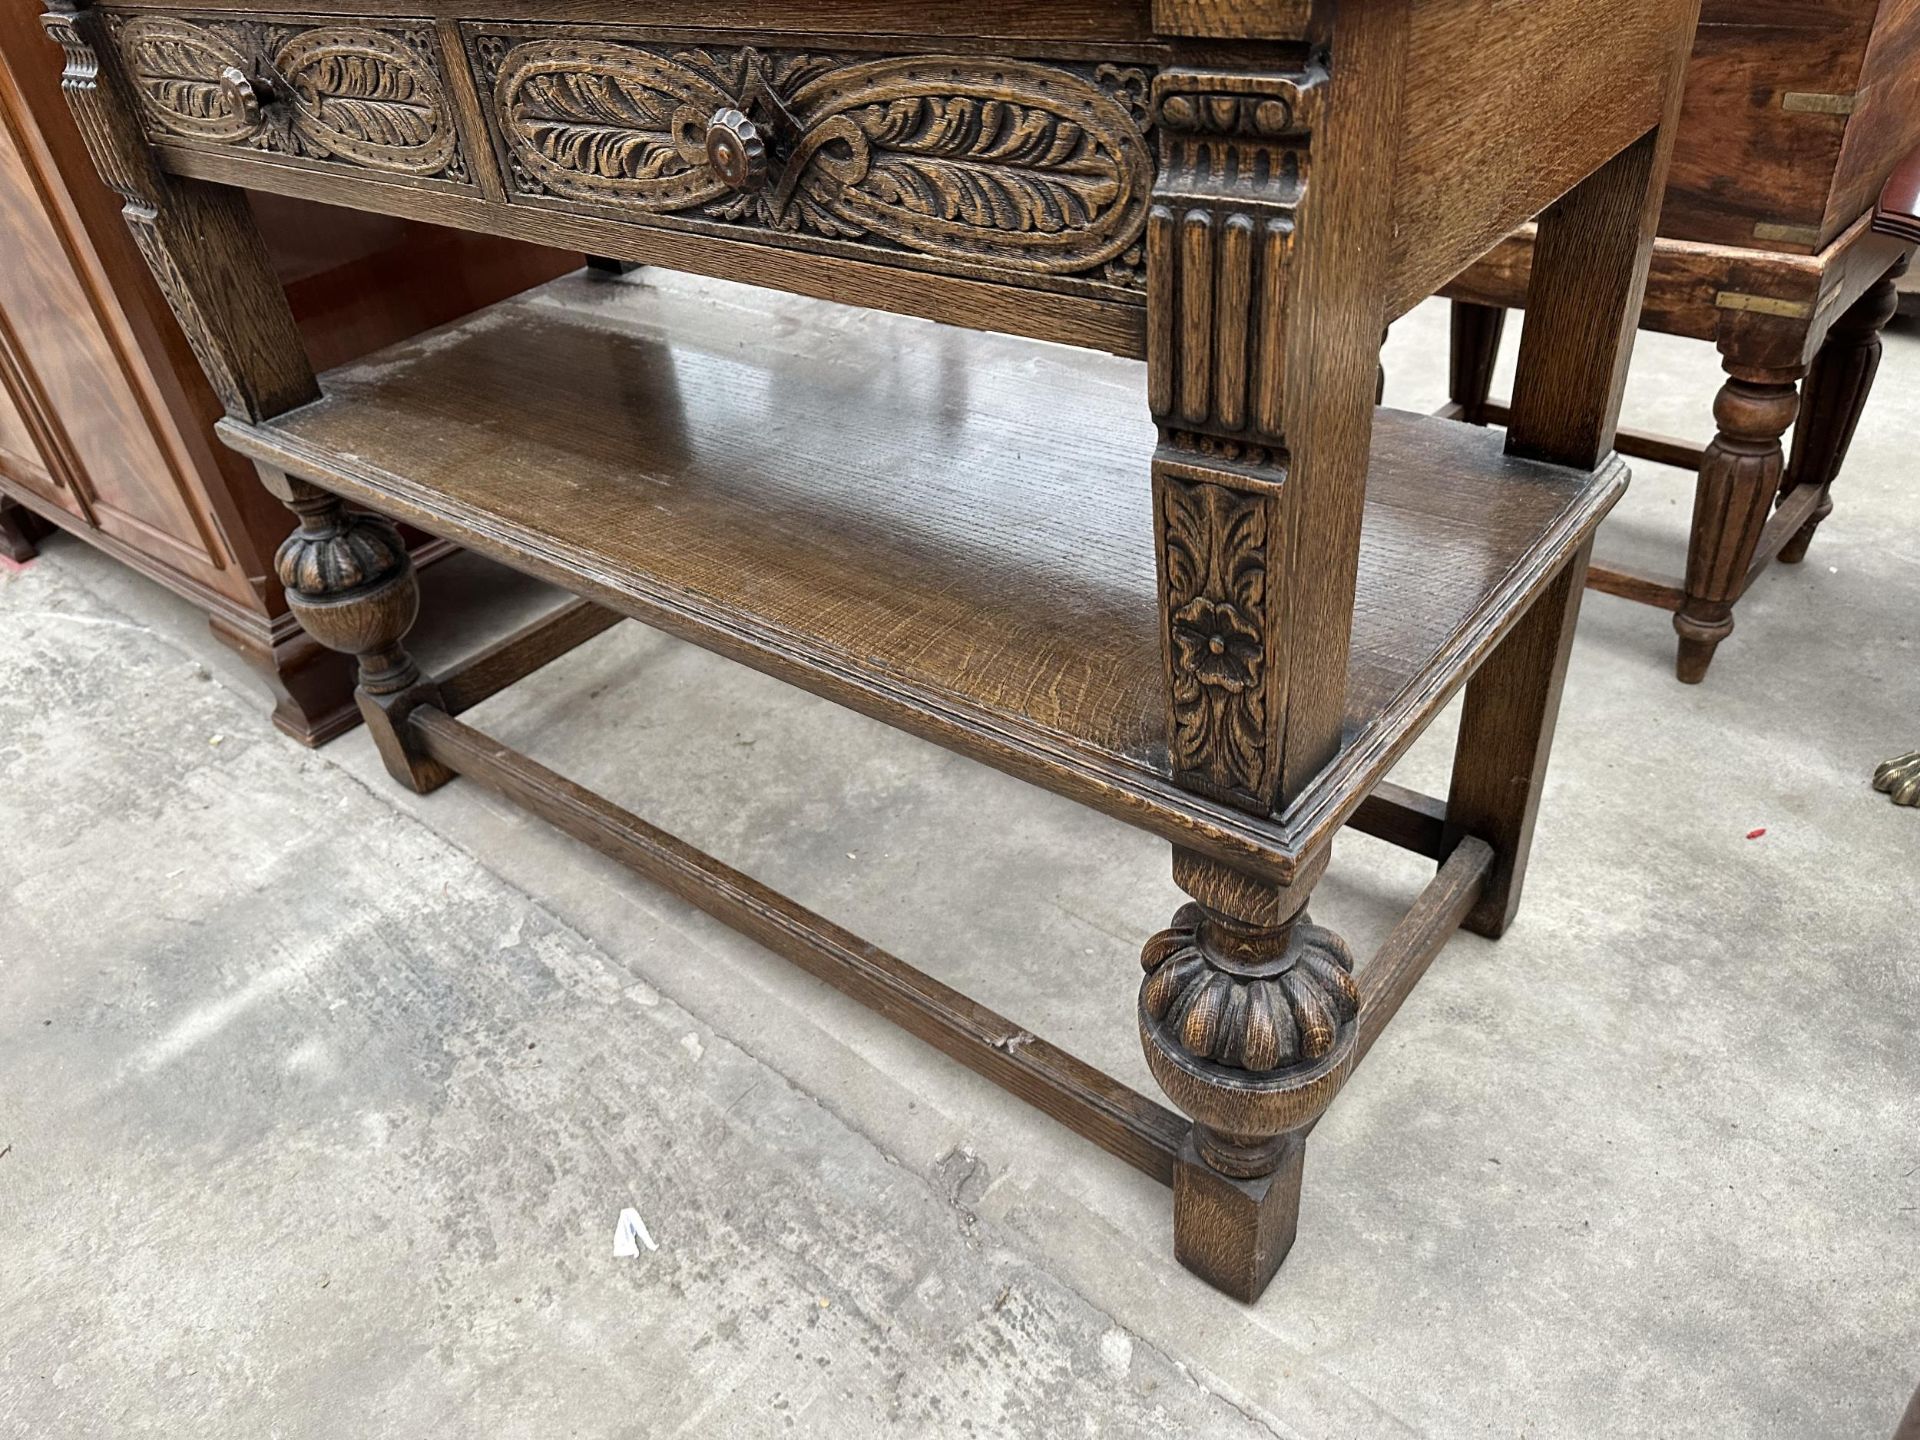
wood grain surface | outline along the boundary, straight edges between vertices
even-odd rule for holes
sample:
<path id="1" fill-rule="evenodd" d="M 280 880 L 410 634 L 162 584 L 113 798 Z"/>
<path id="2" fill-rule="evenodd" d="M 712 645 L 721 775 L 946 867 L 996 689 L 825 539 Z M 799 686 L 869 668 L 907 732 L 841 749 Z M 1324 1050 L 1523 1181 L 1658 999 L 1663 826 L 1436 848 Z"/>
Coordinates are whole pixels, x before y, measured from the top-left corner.
<path id="1" fill-rule="evenodd" d="M 402 515 L 511 560 L 534 548 L 632 614 L 795 679 L 827 673 L 874 696 L 919 696 L 970 724 L 1062 744 L 1114 774 L 1165 775 L 1165 731 L 1148 467 L 1154 444 L 1139 365 L 676 277 L 604 277 L 581 273 L 325 377 L 326 399 L 263 426 L 229 430 L 242 449 L 327 485 L 385 497 Z M 1362 546 L 1346 729 L 1354 738 L 1386 721 L 1449 644 L 1485 621 L 1546 538 L 1597 518 L 1594 481 L 1580 473 L 1501 456 L 1497 436 L 1385 410 L 1379 415 Z"/>

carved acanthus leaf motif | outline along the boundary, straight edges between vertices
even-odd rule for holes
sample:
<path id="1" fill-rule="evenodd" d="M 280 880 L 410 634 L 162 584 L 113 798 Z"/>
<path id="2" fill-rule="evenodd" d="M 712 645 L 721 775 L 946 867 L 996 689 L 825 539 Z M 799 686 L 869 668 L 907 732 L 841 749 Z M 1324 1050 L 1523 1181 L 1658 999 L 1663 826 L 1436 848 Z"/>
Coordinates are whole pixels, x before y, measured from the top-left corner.
<path id="1" fill-rule="evenodd" d="M 238 44 L 214 29 L 183 23 L 164 16 L 143 16 L 128 23 L 121 35 L 133 83 L 149 116 L 176 133 L 213 140 L 236 141 L 258 129 L 257 122 L 249 123 L 223 96 L 219 78 L 224 68 L 245 66 L 246 60 Z"/>
<path id="2" fill-rule="evenodd" d="M 506 57 L 495 85 L 507 143 L 527 178 L 549 193 L 588 200 L 623 196 L 647 209 L 680 210 L 728 195 L 728 186 L 705 169 L 704 132 L 709 116 L 734 101 L 706 71 L 705 57 L 692 52 L 670 59 L 628 47 L 585 42 L 555 41 L 519 45 Z"/>
<path id="3" fill-rule="evenodd" d="M 939 260 L 986 260 L 1010 269 L 1062 275 L 1096 271 L 1137 254 L 1152 169 L 1143 131 L 1146 73 L 1102 65 L 1092 78 L 1059 66 L 935 55 L 856 61 L 816 55 L 766 56 L 754 51 L 664 50 L 607 41 L 480 38 L 474 47 L 483 75 L 491 65 L 494 100 L 517 189 L 647 212 L 884 244 Z M 747 115 L 768 136 L 767 184 L 738 193 L 713 172 L 705 149 L 706 127 L 724 110 Z"/>
<path id="4" fill-rule="evenodd" d="M 454 156 L 454 135 L 445 93 L 428 63 L 401 41 L 370 28 L 333 26 L 303 30 L 278 48 L 272 64 L 294 99 L 294 127 L 302 140 L 326 153 L 384 170 L 431 175 L 445 169 Z"/>
<path id="5" fill-rule="evenodd" d="M 448 97 L 430 55 L 430 38 L 417 28 L 347 24 L 270 27 L 259 21 L 201 21 L 165 15 L 142 15 L 119 23 L 116 33 L 125 66 L 155 138 L 236 146 L 343 161 L 391 173 L 464 179 Z M 238 74 L 254 92 L 251 111 L 222 77 Z"/>
<path id="6" fill-rule="evenodd" d="M 1172 722 L 1170 752 L 1178 779 L 1262 813 L 1272 804 L 1268 731 L 1267 555 L 1270 536 L 1269 503 L 1264 494 L 1166 477 L 1161 481 Z"/>

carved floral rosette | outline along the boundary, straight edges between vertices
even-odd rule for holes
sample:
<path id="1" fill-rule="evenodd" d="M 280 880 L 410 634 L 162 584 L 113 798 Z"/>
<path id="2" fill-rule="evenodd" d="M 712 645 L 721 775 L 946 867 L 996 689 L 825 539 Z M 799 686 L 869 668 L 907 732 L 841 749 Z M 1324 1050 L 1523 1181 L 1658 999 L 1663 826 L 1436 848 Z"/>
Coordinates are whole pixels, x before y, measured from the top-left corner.
<path id="1" fill-rule="evenodd" d="M 341 162 L 393 174 L 466 182 L 451 104 L 435 62 L 432 35 L 425 27 L 398 22 L 275 26 L 253 21 L 143 15 L 115 18 L 114 32 L 125 72 L 139 100 L 150 137 L 157 141 L 243 148 Z"/>
<path id="2" fill-rule="evenodd" d="M 500 136 L 510 186 L 518 196 L 545 197 L 908 253 L 932 264 L 979 265 L 1029 275 L 1086 277 L 1136 287 L 1143 283 L 1141 239 L 1151 182 L 1149 74 L 1141 69 L 932 55 L 867 59 L 810 53 L 776 54 L 751 49 L 661 48 L 605 40 L 480 34 L 473 39 L 475 66 Z M 747 119 L 766 140 L 764 182 L 737 191 L 708 160 L 708 130 L 723 115 Z"/>
<path id="3" fill-rule="evenodd" d="M 1192 482 L 1164 473 L 1159 480 L 1167 659 L 1169 670 L 1171 723 L 1169 749 L 1175 777 L 1183 784 L 1258 814 L 1272 809 L 1275 784 L 1268 719 L 1272 713 L 1268 559 L 1274 529 L 1269 498 L 1262 490 Z"/>

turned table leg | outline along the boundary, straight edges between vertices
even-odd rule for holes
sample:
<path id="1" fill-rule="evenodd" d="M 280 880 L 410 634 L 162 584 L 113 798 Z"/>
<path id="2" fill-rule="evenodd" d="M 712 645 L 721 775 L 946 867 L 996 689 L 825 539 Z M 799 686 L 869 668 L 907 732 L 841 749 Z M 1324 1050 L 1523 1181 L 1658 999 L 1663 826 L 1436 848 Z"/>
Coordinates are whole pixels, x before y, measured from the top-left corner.
<path id="1" fill-rule="evenodd" d="M 1876 771 L 1873 782 L 1876 789 L 1889 795 L 1895 804 L 1906 806 L 1920 806 L 1920 752 L 1915 752 L 1887 762 Z"/>
<path id="2" fill-rule="evenodd" d="M 1676 672 L 1684 684 L 1703 681 L 1718 647 L 1734 629 L 1733 607 L 1741 594 L 1768 517 L 1780 487 L 1783 464 L 1781 437 L 1796 417 L 1798 369 L 1751 369 L 1727 360 L 1729 378 L 1717 396 L 1714 409 L 1718 432 L 1705 454 L 1698 479 L 1682 605 L 1673 622 L 1680 639 Z"/>
<path id="3" fill-rule="evenodd" d="M 1789 467 L 1780 498 L 1806 486 L 1818 486 L 1822 496 L 1812 516 L 1780 552 L 1779 559 L 1788 565 L 1802 561 L 1818 527 L 1832 512 L 1831 487 L 1843 466 L 1881 363 L 1883 331 L 1898 309 L 1897 279 L 1908 267 L 1904 259 L 1861 296 L 1833 325 L 1806 378 Z"/>
<path id="4" fill-rule="evenodd" d="M 1176 855 L 1176 879 L 1204 899 L 1187 905 L 1144 948 L 1138 1023 L 1149 1066 L 1170 1100 L 1196 1123 L 1174 1174 L 1174 1242 L 1179 1262 L 1228 1294 L 1249 1303 L 1261 1294 L 1294 1243 L 1297 1227 L 1306 1135 L 1331 1101 L 1354 1063 L 1359 1001 L 1350 951 L 1338 935 L 1311 922 L 1304 909 L 1310 886 L 1274 889 L 1252 885 L 1198 857 Z"/>
<path id="5" fill-rule="evenodd" d="M 451 771 L 424 756 L 408 737 L 406 719 L 419 705 L 439 705 L 438 689 L 423 676 L 403 643 L 419 612 L 419 588 L 408 549 L 393 524 L 380 516 L 348 511 L 336 497 L 307 483 L 262 467 L 262 482 L 299 518 L 300 525 L 279 548 L 275 564 L 291 609 L 305 631 L 325 647 L 355 657 L 358 663 L 357 705 L 388 770 L 398 781 L 423 794 L 451 780 Z"/>
<path id="6" fill-rule="evenodd" d="M 1486 412 L 1507 318 L 1505 308 L 1455 300 L 1451 304 L 1451 345 L 1449 375 L 1449 395 L 1466 423 L 1486 425 Z"/>
<path id="7" fill-rule="evenodd" d="M 244 193 L 161 171 L 143 142 L 136 92 L 119 70 L 118 52 L 104 36 L 105 17 L 84 0 L 53 0 L 41 23 L 66 56 L 63 88 L 100 175 L 122 198 L 124 219 L 228 415 L 256 422 L 317 399 L 320 391 L 300 334 Z M 401 644 L 417 613 L 418 591 L 411 560 L 391 524 L 374 516 L 347 513 L 337 499 L 303 481 L 263 468 L 262 481 L 301 521 L 275 558 L 290 608 L 314 641 L 358 660 L 357 703 L 390 771 L 423 792 L 445 781 L 449 772 L 410 750 L 405 722 L 412 709 L 437 697 Z"/>
<path id="8" fill-rule="evenodd" d="M 1335 757 L 1343 740 L 1350 640 L 1391 239 L 1389 205 L 1376 177 L 1391 166 L 1400 90 L 1368 80 L 1406 45 L 1406 11 L 1396 5 L 1338 6 L 1330 49 L 1351 59 L 1343 70 L 1314 61 L 1264 74 L 1221 74 L 1199 64 L 1162 70 L 1152 93 L 1160 158 L 1147 225 L 1149 405 L 1160 430 L 1152 477 L 1167 701 L 1167 755 L 1173 783 L 1261 818 L 1273 816 Z M 1174 1104 L 1198 1122 L 1175 1174 L 1175 1250 L 1182 1263 L 1243 1301 L 1258 1297 L 1294 1239 L 1304 1136 L 1352 1065 L 1357 998 L 1344 945 L 1305 919 L 1306 898 L 1327 857 L 1301 858 L 1284 882 L 1256 878 L 1176 849 L 1174 878 L 1195 900 L 1148 946 L 1139 1020 L 1149 1063 Z"/>

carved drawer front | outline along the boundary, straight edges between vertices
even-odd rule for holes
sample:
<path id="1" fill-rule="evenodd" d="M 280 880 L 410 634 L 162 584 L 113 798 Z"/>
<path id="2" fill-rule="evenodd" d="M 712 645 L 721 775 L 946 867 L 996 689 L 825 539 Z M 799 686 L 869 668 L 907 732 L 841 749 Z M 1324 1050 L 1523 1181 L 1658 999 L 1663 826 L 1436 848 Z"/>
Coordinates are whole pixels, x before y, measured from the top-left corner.
<path id="1" fill-rule="evenodd" d="M 189 14 L 114 14 L 109 25 L 124 73 L 138 95 L 148 139 L 156 144 L 244 152 L 294 163 L 320 162 L 398 177 L 467 186 L 470 178 L 432 24 L 427 20 Z"/>
<path id="2" fill-rule="evenodd" d="M 1057 290 L 1137 297 L 1144 285 L 1142 235 L 1153 171 L 1149 142 L 1152 63 L 1007 59 L 977 56 L 832 53 L 788 47 L 698 44 L 620 30 L 468 23 L 465 41 L 510 201 Z"/>

